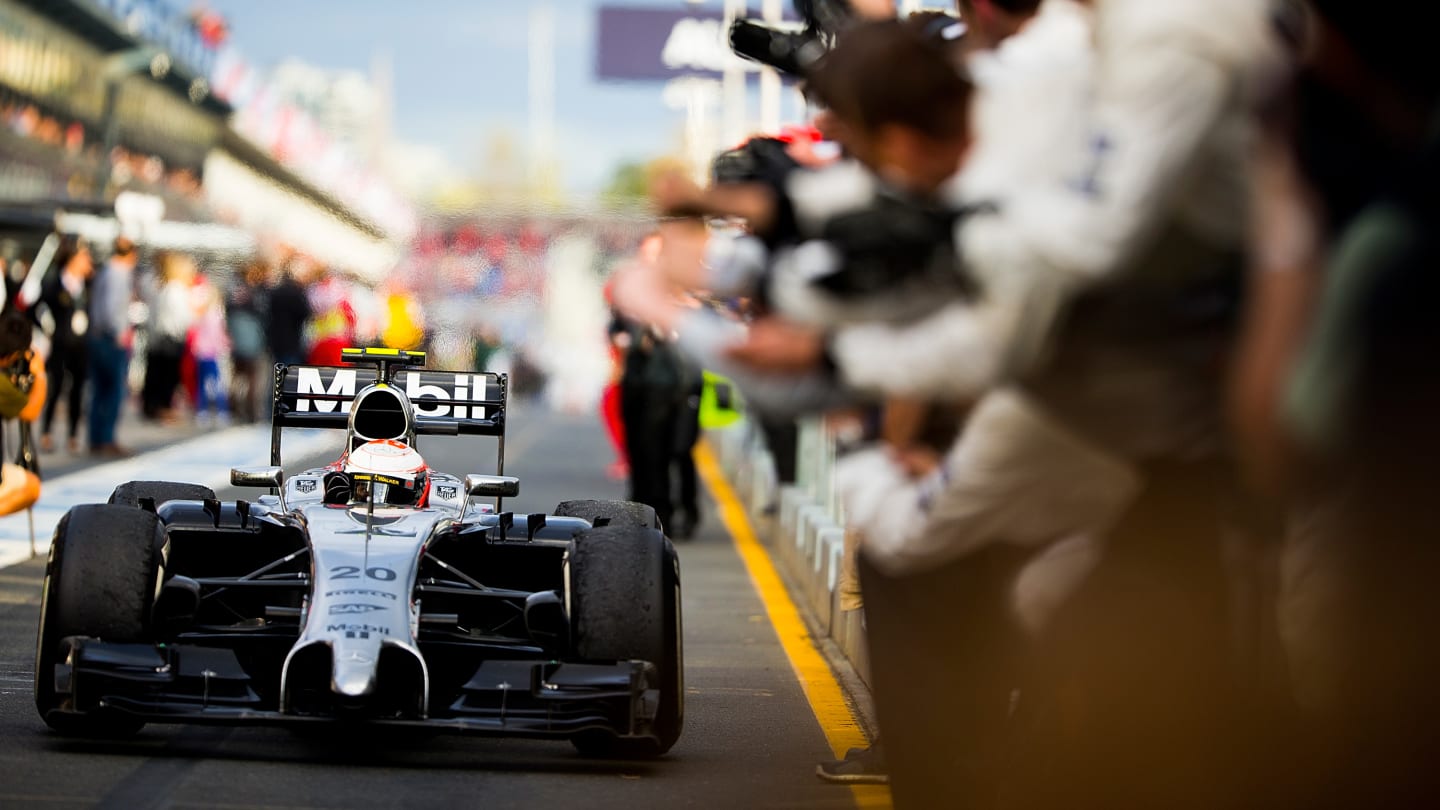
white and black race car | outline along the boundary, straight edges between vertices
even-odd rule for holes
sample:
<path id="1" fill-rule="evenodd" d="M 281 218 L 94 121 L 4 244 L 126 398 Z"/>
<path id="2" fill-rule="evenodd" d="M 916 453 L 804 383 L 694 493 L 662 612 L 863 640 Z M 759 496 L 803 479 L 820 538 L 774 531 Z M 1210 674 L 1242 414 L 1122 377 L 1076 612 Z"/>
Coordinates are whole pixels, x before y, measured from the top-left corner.
<path id="1" fill-rule="evenodd" d="M 358 348 L 344 352 L 350 367 L 277 366 L 272 422 L 271 466 L 231 470 L 232 484 L 272 490 L 252 501 L 221 501 L 205 486 L 166 482 L 131 482 L 118 486 L 108 504 L 74 506 L 57 526 L 46 572 L 37 651 L 35 698 L 44 722 L 60 733 L 90 736 L 128 736 L 149 722 L 302 725 L 353 723 L 420 727 L 467 733 L 570 739 L 583 753 L 619 757 L 653 757 L 668 751 L 681 734 L 683 709 L 680 570 L 675 552 L 648 506 L 617 501 L 567 500 L 550 515 L 499 511 L 520 484 L 502 475 L 453 475 L 428 469 L 418 451 L 421 435 L 497 437 L 499 474 L 503 471 L 507 379 L 503 375 L 422 371 L 423 353 Z M 281 465 L 281 436 L 285 427 L 345 427 L 345 446 L 335 464 L 286 477 Z"/>

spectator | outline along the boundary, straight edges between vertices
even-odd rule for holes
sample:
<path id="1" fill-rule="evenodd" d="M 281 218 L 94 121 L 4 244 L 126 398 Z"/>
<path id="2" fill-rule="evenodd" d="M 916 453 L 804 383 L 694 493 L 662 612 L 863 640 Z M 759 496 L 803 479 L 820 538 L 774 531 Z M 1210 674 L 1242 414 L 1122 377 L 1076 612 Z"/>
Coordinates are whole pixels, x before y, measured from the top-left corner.
<path id="1" fill-rule="evenodd" d="M 386 347 L 407 350 L 419 350 L 424 346 L 426 335 L 424 323 L 423 311 L 414 292 L 392 282 L 385 291 L 383 301 L 385 317 L 381 340 Z"/>
<path id="2" fill-rule="evenodd" d="M 308 290 L 309 303 L 314 315 L 309 327 L 312 340 L 307 362 L 318 365 L 340 365 L 342 348 L 354 345 L 357 319 L 349 283 L 333 270 L 327 268 L 321 272 L 321 276 Z"/>
<path id="3" fill-rule="evenodd" d="M 236 416 L 241 422 L 250 423 L 260 419 L 258 400 L 261 390 L 260 369 L 266 346 L 265 320 L 268 307 L 267 295 L 268 267 L 263 261 L 256 259 L 247 264 L 238 280 L 231 286 L 225 308 L 231 352 L 232 371 L 230 400 Z"/>
<path id="4" fill-rule="evenodd" d="M 1256 152 L 1256 250 L 1252 267 L 1248 318 L 1238 354 L 1231 407 L 1252 482 L 1289 510 L 1280 566 L 1279 620 L 1290 698 L 1299 709 L 1295 768 L 1309 788 L 1296 802 L 1314 806 L 1421 806 L 1433 803 L 1440 786 L 1433 765 L 1440 742 L 1433 685 L 1439 668 L 1432 639 L 1440 609 L 1433 587 L 1440 570 L 1435 544 L 1433 459 L 1440 448 L 1434 415 L 1440 403 L 1434 308 L 1440 294 L 1436 279 L 1440 143 L 1434 125 L 1440 105 L 1440 66 L 1428 34 L 1399 3 L 1350 4 L 1316 0 L 1307 26 L 1296 26 L 1303 61 L 1264 111 L 1265 136 Z"/>
<path id="5" fill-rule="evenodd" d="M 134 297 L 135 271 L 138 261 L 138 251 L 134 243 L 124 236 L 115 240 L 113 255 L 97 275 L 92 291 L 88 324 L 89 374 L 92 388 L 88 436 L 91 454 L 101 456 L 116 457 L 129 455 L 129 451 L 117 443 L 116 433 L 127 389 L 127 377 L 134 332 L 129 322 L 129 306 Z"/>
<path id="6" fill-rule="evenodd" d="M 147 367 L 142 396 L 142 407 L 145 418 L 172 423 L 178 419 L 174 406 L 174 397 L 181 380 L 181 371 L 188 333 L 195 319 L 192 291 L 198 272 L 193 259 L 180 253 L 167 253 L 160 258 L 155 296 L 151 303 L 148 331 Z"/>
<path id="7" fill-rule="evenodd" d="M 46 365 L 48 380 L 47 397 L 42 418 L 41 448 L 43 452 L 54 452 L 52 430 L 55 413 L 63 392 L 68 391 L 67 408 L 68 428 L 67 451 L 75 455 L 79 450 L 78 434 L 89 362 L 87 346 L 89 286 L 94 273 L 93 261 L 88 245 L 68 236 L 56 257 L 59 272 L 46 277 L 35 314 L 42 325 L 49 321 L 50 352 Z"/>
<path id="8" fill-rule="evenodd" d="M 196 415 L 197 424 L 202 427 L 227 425 L 230 419 L 228 401 L 222 384 L 220 371 L 230 352 L 230 343 L 226 328 L 226 315 L 220 290 L 211 283 L 203 286 L 201 307 L 194 326 L 192 344 L 196 367 L 198 401 Z"/>
<path id="9" fill-rule="evenodd" d="M 685 364 L 667 333 L 648 324 L 625 321 L 618 326 L 628 335 L 622 342 L 626 345 L 620 388 L 621 411 L 630 475 L 630 499 L 653 506 L 663 526 L 671 529 L 675 508 L 674 484 L 672 480 L 681 414 L 690 386 Z M 662 238 L 656 233 L 641 247 L 642 252 L 659 253 Z M 687 512 L 687 521 L 698 520 L 698 515 Z"/>
<path id="10" fill-rule="evenodd" d="M 1244 130 L 1242 88 L 1265 43 L 1260 3 L 1221 3 L 1211 20 L 1197 3 L 1158 13 L 1138 2 L 1109 0 L 1100 7 L 1099 38 L 1107 49 L 1095 94 L 1063 94 L 1064 105 L 1084 98 L 1080 114 L 1056 127 L 1019 126 L 1014 136 L 1055 133 L 1053 149 L 1015 154 L 1018 166 L 1049 159 L 1066 169 L 1033 174 L 1023 182 L 997 185 L 999 205 L 962 223 L 961 255 L 981 286 L 981 296 L 917 320 L 883 321 L 840 330 L 830 349 L 842 375 L 858 387 L 920 398 L 975 396 L 1007 378 L 1023 380 L 1047 419 L 1030 418 L 1022 437 L 1035 442 L 1049 419 L 1105 455 L 1154 465 L 1156 496 L 1125 528 L 1129 550 L 1149 541 L 1169 556 L 1163 577 L 1173 577 L 1195 561 L 1183 598 L 1151 593 L 1160 611 L 1128 611 L 1137 619 L 1127 625 L 1116 602 L 1090 602 L 1088 627 L 1055 634 L 1074 641 L 1056 671 L 1086 677 L 1082 701 L 1063 710 L 1107 717 L 1105 750 L 1070 737 L 1037 795 L 1040 806 L 1074 796 L 1100 805 L 1149 804 L 1198 787 L 1197 773 L 1220 762 L 1213 757 L 1218 715 L 1199 716 L 1173 700 L 1177 691 L 1196 707 L 1223 681 L 1213 614 L 1200 619 L 1163 609 L 1208 605 L 1217 572 L 1200 549 L 1217 545 L 1201 531 L 1206 494 L 1215 493 L 1216 479 L 1193 455 L 1216 452 L 1215 359 L 1226 335 L 1226 281 L 1234 279 L 1242 213 L 1238 138 L 1207 138 L 1206 133 Z M 894 752 L 896 802 L 911 806 L 983 806 L 993 800 L 996 742 L 1007 734 L 1011 696 L 1020 676 L 1004 586 L 1025 554 L 987 553 L 945 576 L 932 571 L 889 582 L 873 566 L 897 539 L 888 524 L 871 533 L 866 584 L 871 623 L 877 703 Z M 1147 639 L 1168 633 L 1207 665 L 1179 673 L 1158 657 L 1117 672 L 1080 638 L 1119 642 L 1122 627 L 1142 628 Z M 772 372 L 811 367 L 819 357 L 819 343 L 781 324 L 761 323 L 733 354 Z M 976 734 L 959 750 L 934 735 L 935 694 L 955 697 L 946 718 Z M 1029 495 L 1060 496 L 1105 477 L 1060 475 Z M 1143 744 L 1161 716 L 1190 732 L 1167 747 Z M 1145 761 L 1144 778 L 1114 779 L 1101 774 L 1115 761 Z M 962 618 L 966 644 L 957 649 L 944 629 L 924 618 Z M 1016 471 L 1045 471 L 1051 456 L 1009 457 Z M 932 523 L 903 535 L 944 544 L 952 537 Z M 941 474 L 934 483 L 951 496 L 969 477 Z M 1207 796 L 1218 799 L 1233 785 L 1210 780 Z M 936 673 L 935 689 L 917 687 L 916 673 Z M 1117 703 L 1123 694 L 1147 707 L 1139 713 Z M 1110 578 L 1090 592 L 1119 591 Z M 994 458 L 977 452 L 975 473 Z M 976 2 L 990 11 L 1017 3 Z M 1039 542 L 1062 540 L 1052 527 Z M 1055 357 L 1044 356 L 1056 330 Z M 1017 105 L 1047 92 L 1016 96 Z"/>
<path id="11" fill-rule="evenodd" d="M 304 328 L 313 313 L 305 290 L 295 278 L 291 266 L 287 265 L 281 270 L 279 278 L 269 297 L 270 304 L 266 324 L 270 353 L 275 362 L 288 365 L 299 364 L 305 362 Z"/>

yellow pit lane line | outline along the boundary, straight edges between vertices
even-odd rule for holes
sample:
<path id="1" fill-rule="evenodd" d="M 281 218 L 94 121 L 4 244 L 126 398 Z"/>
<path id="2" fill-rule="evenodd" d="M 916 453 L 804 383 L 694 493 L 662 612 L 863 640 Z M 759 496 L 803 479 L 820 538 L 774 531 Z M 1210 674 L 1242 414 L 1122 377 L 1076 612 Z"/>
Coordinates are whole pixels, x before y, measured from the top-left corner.
<path id="1" fill-rule="evenodd" d="M 813 712 L 835 757 L 840 758 L 849 748 L 869 745 L 867 737 L 831 668 L 815 643 L 768 552 L 756 536 L 743 506 L 726 479 L 708 442 L 702 439 L 695 447 L 694 457 L 698 471 L 717 504 L 720 517 L 731 537 Z M 890 790 L 884 785 L 850 785 L 849 789 L 858 808 L 891 808 Z M 808 774 L 797 774 L 797 778 L 815 778 Z"/>

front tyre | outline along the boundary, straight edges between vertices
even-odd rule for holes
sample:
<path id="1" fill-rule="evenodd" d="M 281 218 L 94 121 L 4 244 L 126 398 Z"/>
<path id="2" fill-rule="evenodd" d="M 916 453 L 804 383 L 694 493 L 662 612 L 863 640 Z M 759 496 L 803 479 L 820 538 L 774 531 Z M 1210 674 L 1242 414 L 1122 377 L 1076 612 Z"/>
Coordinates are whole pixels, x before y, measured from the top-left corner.
<path id="1" fill-rule="evenodd" d="M 582 518 L 593 525 L 628 526 L 663 529 L 653 507 L 639 502 L 585 499 L 564 501 L 557 505 L 554 514 L 558 516 Z"/>
<path id="2" fill-rule="evenodd" d="M 106 504 L 74 506 L 60 521 L 52 543 L 45 574 L 36 655 L 35 699 L 38 713 L 53 730 L 66 735 L 97 737 L 133 736 L 145 723 L 127 715 L 99 710 L 76 713 L 72 695 L 56 690 L 55 669 L 64 650 L 63 639 L 73 636 L 96 638 L 107 642 L 128 643 L 147 641 L 165 537 L 163 526 L 154 513 L 130 507 Z"/>
<path id="3" fill-rule="evenodd" d="M 605 661 L 642 660 L 652 663 L 657 671 L 652 685 L 658 689 L 658 706 L 650 737 L 620 737 L 608 732 L 590 731 L 576 735 L 571 742 L 586 756 L 633 759 L 653 758 L 665 754 L 680 737 L 683 726 L 683 636 L 679 563 L 672 544 L 656 529 L 612 525 L 588 530 L 570 543 L 566 566 L 568 605 L 576 655 L 583 660 Z"/>
<path id="4" fill-rule="evenodd" d="M 117 486 L 108 500 L 108 504 L 135 507 L 140 507 L 142 499 L 152 500 L 156 507 L 165 502 L 172 500 L 212 500 L 216 498 L 215 492 L 209 487 L 198 484 L 160 481 L 132 481 Z"/>

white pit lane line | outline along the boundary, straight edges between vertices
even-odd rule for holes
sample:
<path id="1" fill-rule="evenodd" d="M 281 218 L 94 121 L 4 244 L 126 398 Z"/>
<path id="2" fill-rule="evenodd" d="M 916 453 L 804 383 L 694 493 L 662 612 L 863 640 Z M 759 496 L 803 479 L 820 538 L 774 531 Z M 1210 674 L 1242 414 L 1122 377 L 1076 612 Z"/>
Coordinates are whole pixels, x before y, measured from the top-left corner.
<path id="1" fill-rule="evenodd" d="M 55 526 L 71 506 L 88 503 L 105 503 L 116 486 L 131 480 L 159 480 L 202 484 L 217 489 L 229 486 L 229 470 L 236 466 L 269 464 L 270 430 L 269 425 L 246 425 L 214 432 L 130 458 L 101 464 L 42 482 L 41 496 L 34 508 L 36 553 L 41 556 L 47 554 Z M 31 559 L 30 534 L 26 511 L 0 518 L 0 569 Z M 299 459 L 335 445 L 335 430 L 286 429 L 283 446 L 285 458 Z"/>

